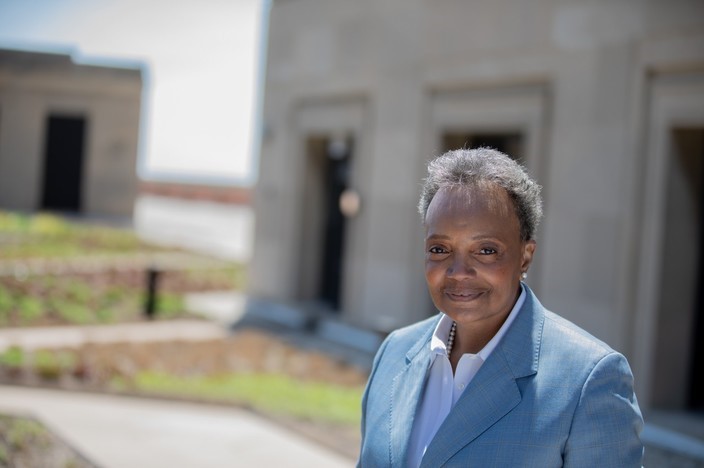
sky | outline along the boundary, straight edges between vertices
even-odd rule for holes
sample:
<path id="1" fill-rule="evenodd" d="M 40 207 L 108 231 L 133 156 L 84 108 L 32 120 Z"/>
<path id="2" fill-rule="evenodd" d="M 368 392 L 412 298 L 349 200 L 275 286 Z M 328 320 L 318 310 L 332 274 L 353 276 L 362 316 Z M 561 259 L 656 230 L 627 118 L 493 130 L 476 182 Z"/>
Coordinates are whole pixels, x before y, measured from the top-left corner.
<path id="1" fill-rule="evenodd" d="M 256 112 L 260 59 L 262 0 L 0 0 L 0 47 L 71 53 L 80 63 L 94 63 L 118 66 L 137 62 L 146 64 L 148 71 L 145 75 L 138 171 L 143 179 L 249 185 L 256 179 L 257 166 L 252 145 Z"/>

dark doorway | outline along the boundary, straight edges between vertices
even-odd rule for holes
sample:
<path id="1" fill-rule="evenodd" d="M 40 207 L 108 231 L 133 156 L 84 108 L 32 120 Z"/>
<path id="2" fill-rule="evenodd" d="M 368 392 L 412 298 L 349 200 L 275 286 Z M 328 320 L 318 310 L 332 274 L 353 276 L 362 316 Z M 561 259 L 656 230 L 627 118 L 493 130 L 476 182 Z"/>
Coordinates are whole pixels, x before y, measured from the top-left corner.
<path id="1" fill-rule="evenodd" d="M 661 409 L 681 410 L 685 408 L 704 409 L 704 389 L 701 372 L 704 354 L 704 318 L 702 311 L 704 300 L 704 230 L 702 226 L 704 211 L 704 129 L 672 129 L 670 151 L 667 163 L 663 236 L 660 248 L 660 269 L 661 273 L 654 358 L 655 379 L 652 384 L 652 406 Z"/>
<path id="2" fill-rule="evenodd" d="M 86 123 L 83 117 L 51 115 L 47 118 L 43 182 L 43 190 L 41 200 L 41 209 L 77 212 L 81 210 L 82 180 L 84 153 L 85 131 Z"/>
<path id="3" fill-rule="evenodd" d="M 689 408 L 704 413 L 704 377 L 701 371 L 704 367 L 704 129 L 675 130 L 676 139 L 682 148 L 683 157 L 689 160 L 685 162 L 686 170 L 690 171 L 690 189 L 697 205 L 693 224 L 696 230 L 696 244 L 695 248 L 698 252 L 695 278 L 693 315 L 692 320 L 691 350 L 692 360 L 689 372 L 690 378 L 689 401 Z"/>
<path id="4" fill-rule="evenodd" d="M 342 194 L 349 186 L 350 163 L 352 149 L 350 140 L 327 140 L 326 151 L 326 162 L 323 172 L 325 182 L 324 203 L 324 243 L 321 269 L 320 292 L 320 299 L 335 310 L 339 310 L 340 302 L 344 255 L 345 225 L 346 220 L 340 209 L 340 199 Z"/>
<path id="5" fill-rule="evenodd" d="M 475 132 L 469 131 L 448 131 L 443 134 L 442 141 L 443 151 L 447 151 L 462 148 L 468 148 L 489 147 L 502 152 L 517 160 L 521 160 L 524 157 L 523 138 L 522 134 L 518 132 L 495 132 L 479 131 Z"/>
<path id="6" fill-rule="evenodd" d="M 351 138 L 334 138 L 324 134 L 309 136 L 306 141 L 306 165 L 304 177 L 303 209 L 302 214 L 302 236 L 299 286 L 301 299 L 320 305 L 327 311 L 339 311 L 342 301 L 342 290 L 345 261 L 344 257 L 347 220 L 340 208 L 340 197 L 349 186 L 352 162 L 353 142 Z"/>

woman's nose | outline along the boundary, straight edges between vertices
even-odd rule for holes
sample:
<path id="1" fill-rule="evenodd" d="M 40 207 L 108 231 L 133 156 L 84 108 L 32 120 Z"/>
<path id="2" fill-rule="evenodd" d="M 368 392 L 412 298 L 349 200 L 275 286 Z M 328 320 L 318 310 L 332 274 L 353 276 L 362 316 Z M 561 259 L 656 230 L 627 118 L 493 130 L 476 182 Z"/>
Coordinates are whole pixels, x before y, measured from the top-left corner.
<path id="1" fill-rule="evenodd" d="M 453 259 L 450 265 L 449 265 L 446 273 L 448 277 L 453 277 L 458 278 L 476 276 L 476 270 L 471 259 L 464 257 L 457 256 L 453 258 Z"/>

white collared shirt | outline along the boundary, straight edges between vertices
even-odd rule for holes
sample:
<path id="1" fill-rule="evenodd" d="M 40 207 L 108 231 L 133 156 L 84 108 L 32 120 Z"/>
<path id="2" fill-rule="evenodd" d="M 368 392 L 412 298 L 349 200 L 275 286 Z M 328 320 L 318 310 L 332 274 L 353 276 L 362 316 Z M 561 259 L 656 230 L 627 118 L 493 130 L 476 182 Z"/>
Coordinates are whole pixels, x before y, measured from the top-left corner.
<path id="1" fill-rule="evenodd" d="M 488 343 L 476 354 L 465 353 L 461 357 L 457 365 L 454 375 L 447 353 L 446 344 L 452 323 L 451 318 L 443 314 L 435 330 L 430 344 L 432 360 L 424 393 L 413 424 L 409 446 L 408 466 L 418 467 L 427 448 L 442 423 L 483 364 L 496 347 L 510 326 L 524 302 L 526 294 L 525 289 L 521 283 L 521 294 L 500 329 Z"/>

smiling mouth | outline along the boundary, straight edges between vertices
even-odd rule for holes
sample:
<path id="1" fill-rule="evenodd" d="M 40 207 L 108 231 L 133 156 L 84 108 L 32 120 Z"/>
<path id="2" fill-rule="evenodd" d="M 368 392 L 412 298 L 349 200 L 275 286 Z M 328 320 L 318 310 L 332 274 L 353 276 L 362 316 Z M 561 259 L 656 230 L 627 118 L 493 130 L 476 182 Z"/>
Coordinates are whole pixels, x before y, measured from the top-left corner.
<path id="1" fill-rule="evenodd" d="M 484 292 L 462 291 L 449 291 L 445 290 L 445 295 L 449 297 L 451 300 L 459 302 L 469 302 L 474 300 L 481 296 Z"/>

